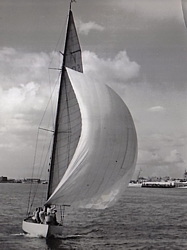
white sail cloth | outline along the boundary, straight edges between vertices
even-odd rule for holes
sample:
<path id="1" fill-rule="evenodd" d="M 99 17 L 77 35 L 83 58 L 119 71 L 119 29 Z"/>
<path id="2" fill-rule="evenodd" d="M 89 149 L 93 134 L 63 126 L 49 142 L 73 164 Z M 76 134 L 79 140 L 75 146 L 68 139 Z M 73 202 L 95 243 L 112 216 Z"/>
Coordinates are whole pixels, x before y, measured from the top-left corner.
<path id="1" fill-rule="evenodd" d="M 68 75 L 76 96 L 80 109 L 82 121 L 82 127 L 80 139 L 77 148 L 68 168 L 59 184 L 46 203 L 49 204 L 70 205 L 91 208 L 102 209 L 114 204 L 123 192 L 130 180 L 134 171 L 137 155 L 137 139 L 134 124 L 130 113 L 127 107 L 120 97 L 109 87 L 96 81 L 96 80 L 73 70 L 67 69 Z"/>

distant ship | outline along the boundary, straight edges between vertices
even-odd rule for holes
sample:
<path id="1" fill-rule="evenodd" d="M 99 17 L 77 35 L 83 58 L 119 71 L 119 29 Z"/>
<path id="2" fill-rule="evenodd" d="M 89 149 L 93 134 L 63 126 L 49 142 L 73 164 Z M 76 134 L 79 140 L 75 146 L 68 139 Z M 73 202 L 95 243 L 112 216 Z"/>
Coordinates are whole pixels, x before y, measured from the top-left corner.
<path id="1" fill-rule="evenodd" d="M 141 187 L 148 188 L 173 188 L 175 187 L 175 183 L 174 181 L 170 181 L 166 182 L 165 181 L 155 182 L 150 182 L 146 181 L 142 183 Z"/>

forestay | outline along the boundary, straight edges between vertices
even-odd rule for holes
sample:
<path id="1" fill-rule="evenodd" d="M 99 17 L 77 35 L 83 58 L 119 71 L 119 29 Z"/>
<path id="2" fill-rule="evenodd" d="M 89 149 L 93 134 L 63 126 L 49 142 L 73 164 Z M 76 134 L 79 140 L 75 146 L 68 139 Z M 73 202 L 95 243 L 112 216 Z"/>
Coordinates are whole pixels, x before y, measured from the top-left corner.
<path id="1" fill-rule="evenodd" d="M 127 107 L 120 97 L 108 86 L 98 82 L 94 79 L 73 70 L 67 69 L 67 72 L 80 108 L 81 120 L 81 133 L 77 148 L 68 168 L 57 187 L 49 198 L 46 203 L 51 204 L 68 205 L 100 209 L 113 205 L 123 192 L 129 182 L 135 167 L 137 155 L 137 137 L 133 121 L 130 113 Z"/>

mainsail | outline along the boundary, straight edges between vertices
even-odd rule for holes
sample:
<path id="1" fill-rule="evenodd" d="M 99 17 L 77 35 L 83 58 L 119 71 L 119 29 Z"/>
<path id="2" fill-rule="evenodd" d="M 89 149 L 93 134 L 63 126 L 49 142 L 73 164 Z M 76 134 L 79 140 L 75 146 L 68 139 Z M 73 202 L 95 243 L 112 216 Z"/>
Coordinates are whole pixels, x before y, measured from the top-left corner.
<path id="1" fill-rule="evenodd" d="M 48 197 L 52 194 L 54 190 L 57 186 L 65 172 L 72 158 L 78 143 L 80 135 L 81 129 L 81 119 L 79 107 L 75 95 L 64 68 L 66 66 L 73 69 L 78 71 L 83 72 L 81 53 L 81 50 L 75 26 L 72 12 L 70 9 L 69 14 L 64 53 L 60 86 L 58 104 L 55 128 L 54 140 L 50 170 L 50 174 L 48 192 Z"/>
<path id="2" fill-rule="evenodd" d="M 121 195 L 128 184 L 135 167 L 137 155 L 137 137 L 132 117 L 127 107 L 123 101 L 110 87 L 87 76 L 82 73 L 82 67 L 81 52 L 71 10 L 70 11 L 62 70 L 62 74 L 59 95 L 55 130 L 53 151 L 52 155 L 47 204 L 66 205 L 100 209 L 113 205 Z"/>

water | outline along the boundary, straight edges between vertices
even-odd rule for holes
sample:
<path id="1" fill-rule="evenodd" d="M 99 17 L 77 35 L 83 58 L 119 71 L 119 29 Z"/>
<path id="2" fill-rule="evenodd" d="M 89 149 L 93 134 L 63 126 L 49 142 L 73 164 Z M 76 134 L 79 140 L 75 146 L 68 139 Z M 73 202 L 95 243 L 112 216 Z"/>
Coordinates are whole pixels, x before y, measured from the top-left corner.
<path id="1" fill-rule="evenodd" d="M 74 210 L 67 209 L 65 219 L 64 238 L 45 240 L 47 239 L 34 238 L 26 236 L 22 233 L 21 222 L 26 212 L 29 187 L 29 184 L 0 184 L 0 197 L 1 201 L 0 224 L 0 250 L 15 250 L 27 249 L 31 250 L 40 249 L 52 249 L 56 250 L 60 249 L 69 250 L 67 249 L 86 250 L 107 250 L 111 249 L 120 250 L 151 250 L 162 249 L 166 250 L 177 249 L 187 249 L 187 189 L 180 189 L 176 188 L 168 189 L 134 188 L 128 188 L 121 200 L 113 207 L 102 211 L 80 210 Z"/>

